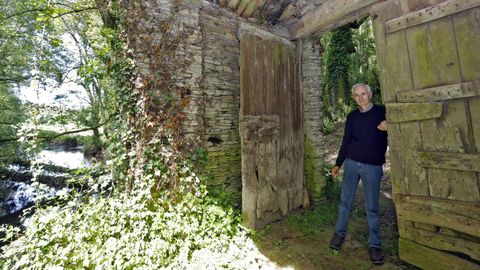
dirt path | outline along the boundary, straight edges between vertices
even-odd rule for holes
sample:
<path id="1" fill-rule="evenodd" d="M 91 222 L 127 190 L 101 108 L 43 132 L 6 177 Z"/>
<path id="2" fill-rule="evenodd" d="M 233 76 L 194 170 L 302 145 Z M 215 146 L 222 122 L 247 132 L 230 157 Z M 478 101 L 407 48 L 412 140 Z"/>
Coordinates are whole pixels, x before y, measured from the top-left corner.
<path id="1" fill-rule="evenodd" d="M 380 202 L 381 208 L 382 251 L 385 255 L 385 264 L 381 266 L 374 266 L 370 261 L 367 250 L 367 227 L 363 199 L 363 191 L 361 185 L 358 189 L 349 225 L 349 233 L 343 246 L 339 252 L 334 252 L 327 246 L 333 233 L 337 212 L 336 202 L 326 200 L 325 204 L 314 209 L 303 209 L 284 220 L 268 225 L 253 237 L 260 251 L 272 261 L 281 267 L 287 267 L 295 269 L 315 270 L 320 269 L 350 270 L 365 269 L 418 269 L 400 260 L 398 256 L 398 234 L 395 209 L 391 194 L 392 193 L 388 162 L 384 168 L 385 174 L 381 186 L 382 194 Z M 343 123 L 338 123 L 334 132 L 326 136 L 326 162 L 334 163 L 343 133 Z M 335 192 L 340 192 L 338 187 Z"/>

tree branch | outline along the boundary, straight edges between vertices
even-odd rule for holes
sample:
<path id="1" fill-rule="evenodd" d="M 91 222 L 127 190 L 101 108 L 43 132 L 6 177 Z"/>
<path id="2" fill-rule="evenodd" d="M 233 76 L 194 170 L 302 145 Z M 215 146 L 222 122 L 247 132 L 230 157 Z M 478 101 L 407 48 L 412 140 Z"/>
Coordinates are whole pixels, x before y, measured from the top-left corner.
<path id="1" fill-rule="evenodd" d="M 96 129 L 108 123 L 116 114 L 112 114 L 106 121 L 97 125 L 93 127 L 89 127 L 81 129 L 73 130 L 60 133 L 56 134 L 53 136 L 39 136 L 36 138 L 44 140 L 45 141 L 57 138 L 66 135 L 73 134 Z M 16 141 L 20 138 L 18 137 L 14 137 L 16 138 L 12 138 L 0 139 L 0 143 L 7 143 L 9 142 Z"/>
<path id="2" fill-rule="evenodd" d="M 16 13 L 8 15 L 3 18 L 0 19 L 0 22 L 6 21 L 14 17 L 21 16 L 28 13 L 35 12 L 44 12 L 48 10 L 49 9 L 43 8 L 44 9 L 37 8 L 39 9 L 32 9 L 26 10 Z M 74 13 L 79 13 L 85 11 L 98 9 L 99 8 L 95 7 L 91 6 L 93 7 L 86 7 L 78 9 L 72 9 L 72 10 L 61 13 L 55 16 L 48 16 L 55 19 L 56 18 L 62 17 L 62 16 Z"/>

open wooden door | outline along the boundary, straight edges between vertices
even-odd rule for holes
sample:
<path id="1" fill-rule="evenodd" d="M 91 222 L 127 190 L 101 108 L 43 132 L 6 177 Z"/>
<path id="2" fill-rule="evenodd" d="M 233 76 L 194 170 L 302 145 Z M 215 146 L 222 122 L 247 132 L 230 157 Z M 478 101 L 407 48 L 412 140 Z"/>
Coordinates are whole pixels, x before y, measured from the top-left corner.
<path id="1" fill-rule="evenodd" d="M 399 250 L 402 259 L 425 269 L 480 269 L 480 185 L 479 181 L 480 161 L 480 0 L 390 0 L 377 6 L 372 16 L 374 23 L 384 102 L 386 102 L 391 163 L 391 170 L 400 235 Z"/>
<path id="2" fill-rule="evenodd" d="M 253 28 L 245 29 L 240 30 L 240 71 L 241 75 L 240 116 L 240 130 L 242 150 L 242 208 L 245 224 L 251 228 L 258 228 L 268 223 L 283 217 L 291 210 L 298 208 L 303 203 L 304 181 L 304 148 L 302 95 L 300 89 L 300 69 L 295 44 L 271 34 Z"/>

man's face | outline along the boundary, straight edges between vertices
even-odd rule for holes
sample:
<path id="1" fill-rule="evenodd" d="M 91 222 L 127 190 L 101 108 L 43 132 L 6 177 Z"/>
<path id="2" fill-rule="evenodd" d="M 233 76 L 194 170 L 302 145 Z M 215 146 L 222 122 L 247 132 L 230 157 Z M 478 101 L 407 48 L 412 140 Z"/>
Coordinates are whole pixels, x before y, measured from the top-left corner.
<path id="1" fill-rule="evenodd" d="M 354 89 L 353 93 L 353 97 L 356 102 L 358 106 L 362 107 L 367 105 L 370 103 L 372 96 L 372 94 L 368 92 L 366 88 L 363 86 L 358 86 Z"/>

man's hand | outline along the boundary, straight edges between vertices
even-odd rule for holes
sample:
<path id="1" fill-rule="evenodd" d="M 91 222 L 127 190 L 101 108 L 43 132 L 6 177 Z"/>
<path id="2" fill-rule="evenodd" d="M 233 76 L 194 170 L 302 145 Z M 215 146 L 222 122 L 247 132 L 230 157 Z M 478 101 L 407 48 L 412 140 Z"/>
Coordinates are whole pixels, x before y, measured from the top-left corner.
<path id="1" fill-rule="evenodd" d="M 339 166 L 335 166 L 331 169 L 331 173 L 333 177 L 335 177 L 339 176 L 340 172 L 340 168 Z"/>
<path id="2" fill-rule="evenodd" d="M 383 131 L 387 131 L 388 126 L 388 122 L 387 124 L 386 120 L 382 121 L 377 127 L 379 130 Z"/>

